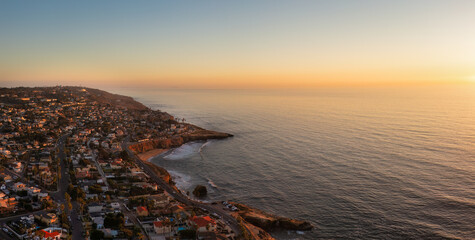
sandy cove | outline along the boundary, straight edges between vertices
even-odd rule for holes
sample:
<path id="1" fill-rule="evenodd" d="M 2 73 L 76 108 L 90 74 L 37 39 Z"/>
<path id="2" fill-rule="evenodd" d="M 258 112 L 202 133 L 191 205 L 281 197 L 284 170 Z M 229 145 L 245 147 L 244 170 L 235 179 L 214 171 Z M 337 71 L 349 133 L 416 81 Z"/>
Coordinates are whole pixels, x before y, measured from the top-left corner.
<path id="1" fill-rule="evenodd" d="M 309 222 L 281 217 L 238 203 L 232 203 L 239 208 L 239 211 L 232 215 L 239 220 L 252 236 L 249 236 L 253 239 L 268 240 L 274 239 L 267 231 L 274 229 L 301 230 L 302 231 L 310 230 L 314 227 Z M 191 141 L 213 139 L 221 139 L 231 137 L 231 134 L 217 132 L 200 129 L 200 131 L 193 134 L 189 134 L 165 139 L 157 139 L 130 145 L 129 149 L 133 151 L 145 164 L 149 165 L 156 175 L 158 175 L 178 191 L 172 180 L 171 176 L 167 170 L 148 161 L 151 158 L 167 151 L 172 148 L 176 148 L 186 143 Z"/>
<path id="2" fill-rule="evenodd" d="M 136 154 L 141 160 L 145 162 L 147 161 L 151 158 L 159 155 L 163 153 L 168 151 L 170 149 L 153 149 L 142 153 Z"/>

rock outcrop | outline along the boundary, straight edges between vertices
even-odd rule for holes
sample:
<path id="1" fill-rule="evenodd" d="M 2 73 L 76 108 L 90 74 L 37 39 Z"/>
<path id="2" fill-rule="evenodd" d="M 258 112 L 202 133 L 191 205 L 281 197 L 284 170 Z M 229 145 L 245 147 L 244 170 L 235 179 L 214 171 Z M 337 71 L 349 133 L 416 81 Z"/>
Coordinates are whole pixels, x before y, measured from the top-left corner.
<path id="1" fill-rule="evenodd" d="M 153 149 L 166 149 L 175 148 L 180 146 L 188 142 L 212 139 L 222 139 L 234 136 L 232 134 L 224 133 L 202 129 L 199 129 L 191 133 L 187 133 L 169 138 L 163 139 L 156 139 L 130 145 L 129 148 L 137 154 L 149 151 Z"/>
<path id="2" fill-rule="evenodd" d="M 164 180 L 166 182 L 169 184 L 174 185 L 172 180 L 171 176 L 167 170 L 152 163 L 148 162 L 143 162 L 146 164 L 154 171 L 154 173 Z"/>
<path id="3" fill-rule="evenodd" d="M 207 190 L 205 186 L 201 185 L 197 185 L 194 190 L 193 192 L 193 196 L 194 195 L 199 198 L 202 197 L 206 196 L 207 194 Z"/>
<path id="4" fill-rule="evenodd" d="M 240 209 L 238 213 L 243 219 L 249 223 L 261 228 L 267 231 L 275 229 L 298 230 L 302 231 L 311 230 L 313 227 L 309 222 L 293 219 L 282 217 L 267 213 L 257 209 L 249 207 L 243 204 L 235 203 L 231 203 Z"/>

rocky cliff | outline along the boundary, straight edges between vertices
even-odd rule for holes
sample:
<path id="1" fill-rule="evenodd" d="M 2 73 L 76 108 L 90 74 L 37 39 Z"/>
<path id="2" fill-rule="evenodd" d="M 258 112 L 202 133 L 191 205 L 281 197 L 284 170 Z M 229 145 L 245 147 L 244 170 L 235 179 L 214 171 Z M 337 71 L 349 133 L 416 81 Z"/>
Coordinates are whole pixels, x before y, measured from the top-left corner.
<path id="1" fill-rule="evenodd" d="M 156 139 L 139 143 L 133 144 L 128 147 L 137 154 L 149 151 L 153 149 L 166 149 L 175 148 L 180 146 L 188 142 L 195 141 L 213 139 L 221 139 L 233 136 L 231 134 L 218 132 L 203 129 L 199 129 L 191 133 L 187 133 L 169 138 L 165 139 Z"/>
<path id="2" fill-rule="evenodd" d="M 161 178 L 166 182 L 169 184 L 173 185 L 172 178 L 171 180 L 171 176 L 167 170 L 163 168 L 149 162 L 145 162 L 154 172 L 157 175 Z"/>
<path id="3" fill-rule="evenodd" d="M 275 229 L 298 230 L 304 231 L 307 230 L 311 230 L 313 227 L 309 222 L 293 219 L 277 216 L 272 214 L 266 213 L 260 210 L 247 206 L 243 204 L 235 203 L 231 203 L 240 209 L 238 213 L 243 219 L 249 223 L 261 228 L 267 231 Z"/>

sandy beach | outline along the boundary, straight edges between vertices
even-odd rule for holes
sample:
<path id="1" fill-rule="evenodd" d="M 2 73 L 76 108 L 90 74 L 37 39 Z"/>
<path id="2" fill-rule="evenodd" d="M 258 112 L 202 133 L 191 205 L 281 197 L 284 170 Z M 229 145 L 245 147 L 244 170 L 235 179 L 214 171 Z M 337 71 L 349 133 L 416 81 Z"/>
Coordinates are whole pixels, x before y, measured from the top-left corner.
<path id="1" fill-rule="evenodd" d="M 146 162 L 149 159 L 153 157 L 163 153 L 169 150 L 170 149 L 153 149 L 146 152 L 137 154 L 137 155 L 141 160 Z"/>

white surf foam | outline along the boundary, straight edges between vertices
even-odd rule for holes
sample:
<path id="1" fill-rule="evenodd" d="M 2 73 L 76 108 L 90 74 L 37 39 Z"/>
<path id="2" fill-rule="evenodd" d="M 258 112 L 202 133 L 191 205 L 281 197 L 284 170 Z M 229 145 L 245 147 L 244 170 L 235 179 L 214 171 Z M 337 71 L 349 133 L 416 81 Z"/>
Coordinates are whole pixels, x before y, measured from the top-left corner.
<path id="1" fill-rule="evenodd" d="M 210 179 L 208 179 L 208 184 L 214 188 L 218 188 L 218 186 Z"/>
<path id="2" fill-rule="evenodd" d="M 175 183 L 178 188 L 179 189 L 186 192 L 192 185 L 191 178 L 192 177 L 183 173 L 171 170 L 168 171 L 172 177 L 172 179 Z"/>
<path id="3" fill-rule="evenodd" d="M 175 149 L 165 156 L 162 158 L 169 160 L 178 160 L 188 158 L 194 155 L 199 153 L 201 146 L 202 148 L 203 143 L 191 142 L 193 143 L 188 143 L 183 145 L 178 148 Z"/>
<path id="4" fill-rule="evenodd" d="M 210 143 L 211 143 L 210 139 L 208 142 L 207 140 L 204 144 L 203 143 L 199 149 L 200 154 L 201 153 L 204 147 L 208 145 Z"/>

